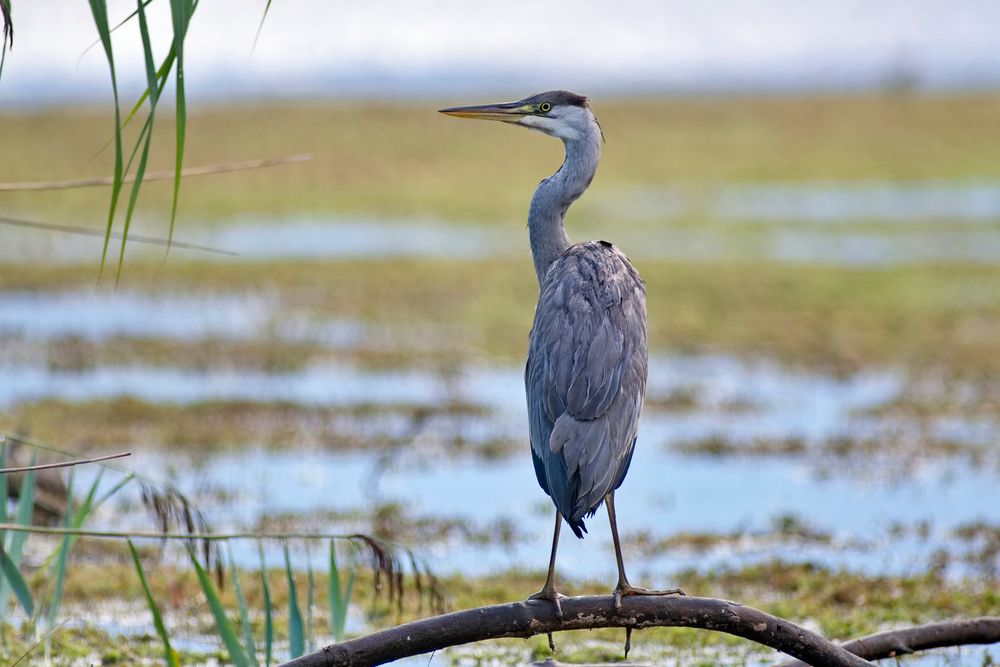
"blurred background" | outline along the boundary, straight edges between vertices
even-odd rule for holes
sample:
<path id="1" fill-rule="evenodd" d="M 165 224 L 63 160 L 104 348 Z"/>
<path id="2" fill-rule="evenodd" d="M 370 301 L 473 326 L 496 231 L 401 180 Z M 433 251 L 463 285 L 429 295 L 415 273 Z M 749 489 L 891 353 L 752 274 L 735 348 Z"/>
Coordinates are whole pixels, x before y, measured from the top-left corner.
<path id="1" fill-rule="evenodd" d="M 536 294 L 525 225 L 531 191 L 562 161 L 559 142 L 517 128 L 457 122 L 434 112 L 441 106 L 511 100 L 554 87 L 589 95 L 607 140 L 598 177 L 566 219 L 571 239 L 609 238 L 630 257 L 647 282 L 651 337 L 649 389 L 635 458 L 617 505 L 633 582 L 743 600 L 844 638 L 902 624 L 996 612 L 1000 541 L 1000 5 L 983 0 L 814 3 L 789 0 L 469 3 L 456 1 L 274 2 L 263 21 L 265 3 L 215 0 L 197 5 L 185 44 L 186 168 L 305 154 L 312 159 L 249 171 L 183 178 L 173 240 L 228 252 L 140 245 L 133 235 L 168 236 L 174 188 L 170 179 L 143 184 L 116 288 L 118 241 L 111 241 L 111 265 L 98 282 L 103 239 L 26 226 L 23 221 L 105 230 L 110 188 L 0 192 L 0 429 L 85 454 L 133 450 L 128 467 L 184 491 L 218 530 L 364 532 L 409 546 L 440 576 L 453 607 L 507 600 L 537 591 L 547 563 L 551 515 L 529 461 L 522 370 Z M 0 183 L 105 177 L 113 171 L 113 100 L 108 67 L 87 2 L 14 2 L 15 39 L 0 78 Z M 151 620 L 136 593 L 91 582 L 71 567 L 67 609 L 103 603 L 83 626 L 136 639 L 151 634 Z M 568 592 L 611 590 L 616 563 L 602 512 L 585 542 L 564 538 L 557 568 Z M 712 638 L 663 633 L 638 648 L 688 664 L 764 664 L 771 656 Z M 123 114 L 146 89 L 141 42 L 134 18 L 112 34 Z M 148 171 L 172 173 L 177 145 L 173 77 L 157 109 Z M 513 661 L 548 649 L 521 642 L 448 651 L 436 661 Z M 136 491 L 102 507 L 93 525 L 144 528 Z M 359 589 L 347 631 L 358 632 L 398 620 Z M 171 47 L 170 5 L 162 1 L 147 6 L 151 40 L 158 63 Z M 911 664 L 995 665 L 988 649 L 938 652 Z M 183 629 L 184 649 L 201 656 L 215 645 L 197 624 Z M 325 568 L 323 549 L 293 548 L 294 566 Z M 604 650 L 600 634 L 568 643 L 588 659 Z M 257 545 L 233 543 L 235 562 L 255 567 Z M 87 553 L 105 569 L 125 553 L 110 546 Z M 179 594 L 163 602 L 169 619 L 191 602 Z M 136 7 L 109 1 L 112 26 Z M 129 150 L 138 136 L 142 115 L 125 129 Z M 183 588 L 164 574 L 163 591 Z"/>

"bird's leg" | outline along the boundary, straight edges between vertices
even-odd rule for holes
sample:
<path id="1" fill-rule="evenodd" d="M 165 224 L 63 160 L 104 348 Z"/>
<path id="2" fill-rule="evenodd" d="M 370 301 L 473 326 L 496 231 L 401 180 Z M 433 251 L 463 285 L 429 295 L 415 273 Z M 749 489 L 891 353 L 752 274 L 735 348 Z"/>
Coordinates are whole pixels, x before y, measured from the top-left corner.
<path id="1" fill-rule="evenodd" d="M 685 595 L 683 589 L 651 590 L 634 586 L 629 583 L 625 574 L 621 549 L 617 527 L 614 505 L 614 493 L 612 492 L 605 497 L 617 561 L 619 576 L 618 583 L 613 593 L 614 597 L 614 605 L 616 609 L 621 607 L 621 600 L 623 596 L 636 595 Z"/>
<path id="2" fill-rule="evenodd" d="M 559 620 L 563 617 L 560 599 L 566 597 L 555 590 L 554 583 L 554 574 L 557 550 L 560 533 L 562 518 L 558 509 L 556 509 L 555 516 L 555 525 L 549 566 L 546 581 L 541 591 L 530 596 L 528 600 L 549 600 L 554 604 Z"/>

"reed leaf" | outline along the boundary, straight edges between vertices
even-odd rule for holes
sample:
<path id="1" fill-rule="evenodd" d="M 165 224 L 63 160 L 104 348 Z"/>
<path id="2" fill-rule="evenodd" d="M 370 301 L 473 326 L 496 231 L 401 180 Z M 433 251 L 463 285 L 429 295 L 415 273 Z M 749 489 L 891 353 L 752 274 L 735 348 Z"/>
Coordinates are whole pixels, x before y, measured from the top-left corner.
<path id="1" fill-rule="evenodd" d="M 291 567 L 289 550 L 286 542 L 284 546 L 285 563 L 289 593 L 289 626 L 290 658 L 300 657 L 304 652 L 304 645 L 303 622 L 297 598 L 294 575 Z"/>
<path id="2" fill-rule="evenodd" d="M 244 595 L 242 589 L 238 572 L 234 558 L 230 546 L 229 553 L 229 564 L 233 588 L 236 596 L 239 607 L 243 635 L 244 647 L 252 665 L 257 667 L 258 663 L 255 643 L 253 637 L 253 632 L 249 617 L 248 606 Z"/>
<path id="3" fill-rule="evenodd" d="M 183 160 L 186 130 L 186 101 L 184 71 L 184 41 L 191 16 L 196 7 L 196 3 L 192 0 L 170 0 L 174 34 L 173 45 L 176 56 L 176 140 L 175 173 L 167 250 L 168 253 L 172 241 L 175 224 Z"/>
<path id="4" fill-rule="evenodd" d="M 266 667 L 270 667 L 273 656 L 273 638 L 274 634 L 273 613 L 268 573 L 262 543 L 258 542 L 258 549 L 260 564 L 263 603 L 265 618 L 265 663 Z"/>
<path id="5" fill-rule="evenodd" d="M 215 621 L 218 633 L 226 647 L 231 663 L 237 667 L 250 667 L 250 662 L 226 613 L 220 598 L 210 577 L 200 563 L 193 549 L 188 544 L 188 553 L 197 575 L 198 579 Z"/>
<path id="6" fill-rule="evenodd" d="M 328 585 L 329 593 L 330 615 L 329 620 L 330 632 L 336 641 L 342 641 L 344 637 L 348 608 L 354 585 L 355 574 L 352 570 L 349 574 L 346 586 L 342 590 L 339 568 L 337 563 L 335 541 L 330 539 L 330 560 Z"/>
<path id="7" fill-rule="evenodd" d="M 311 649 L 314 643 L 313 631 L 314 625 L 315 582 L 314 572 L 311 560 L 311 552 L 307 552 L 307 600 L 306 611 L 305 634 L 305 643 L 307 648 Z"/>
<path id="8" fill-rule="evenodd" d="M 0 522 L 4 523 L 8 522 L 7 506 L 8 490 L 7 475 L 0 474 L 0 499 L 3 499 L 0 503 Z M 6 441 L 0 444 L 0 467 L 6 467 Z M 4 531 L 0 530 L 0 545 L 5 544 L 4 540 L 6 537 Z"/>
<path id="9" fill-rule="evenodd" d="M 136 570 L 143 588 L 150 611 L 152 615 L 155 629 L 164 645 L 165 661 L 168 667 L 179 667 L 180 663 L 178 655 L 171 645 L 168 632 L 141 563 L 139 555 L 132 541 L 128 539 L 128 544 Z"/>
<path id="10" fill-rule="evenodd" d="M 124 221 L 116 278 L 116 285 L 120 282 L 126 246 L 128 235 L 138 196 L 145 174 L 152 137 L 152 127 L 158 99 L 158 83 L 144 6 L 141 0 L 137 0 L 137 9 L 140 34 L 142 43 L 147 81 L 147 90 L 150 107 L 149 113 L 144 131 L 146 137 L 138 139 L 137 146 L 142 143 L 142 150 L 139 162 L 131 188 Z"/>
<path id="11" fill-rule="evenodd" d="M 111 34 L 116 31 L 138 15 L 138 10 L 135 10 L 110 29 Z M 77 63 L 78 66 L 86 54 L 101 43 L 100 38 L 91 43 L 87 48 L 83 50 L 78 58 Z M 144 7 L 148 6 L 153 0 L 142 0 L 142 6 Z"/>
<path id="12" fill-rule="evenodd" d="M 123 183 L 123 166 L 122 129 L 116 71 L 107 13 L 106 0 L 89 0 L 94 21 L 109 65 L 114 101 L 115 133 L 115 158 L 114 179 L 100 264 L 98 281 L 103 274 L 116 210 Z"/>
<path id="13" fill-rule="evenodd" d="M 18 494 L 18 503 L 15 515 L 15 525 L 26 526 L 31 526 L 36 482 L 36 471 L 29 471 L 22 477 Z M 19 568 L 25 541 L 27 537 L 27 532 L 12 531 L 9 543 L 3 545 L 15 569 Z M 2 614 L 7 609 L 10 591 L 7 587 L 8 583 L 7 579 L 3 577 L 0 581 L 0 609 Z M 30 465 L 35 465 L 37 460 L 37 452 L 33 452 Z"/>
<path id="14" fill-rule="evenodd" d="M 2 572 L 4 579 L 10 586 L 25 612 L 29 618 L 33 616 L 34 608 L 34 602 L 28 586 L 25 580 L 19 571 L 17 566 L 7 551 L 0 545 L 0 572 Z"/>
<path id="15" fill-rule="evenodd" d="M 53 625 L 61 606 L 65 575 L 69 556 L 80 536 L 73 533 L 67 532 L 63 540 L 50 557 L 55 574 L 55 586 L 49 608 L 48 619 L 50 627 Z M 81 528 L 92 512 L 96 509 L 95 498 L 103 476 L 104 469 L 100 468 L 83 501 L 71 515 L 69 511 L 73 504 L 73 475 L 71 471 L 67 497 L 67 513 L 65 521 L 65 525 L 68 530 L 76 530 Z"/>
<path id="16" fill-rule="evenodd" d="M 264 11 L 253 41 L 251 51 L 251 55 L 255 50 L 256 46 L 263 28 L 263 26 L 270 8 L 271 4 L 271 0 L 267 0 Z"/>
<path id="17" fill-rule="evenodd" d="M 172 43 L 167 55 L 162 62 L 156 74 L 157 80 L 156 94 L 158 97 L 162 94 L 177 56 Z M 123 127 L 127 126 L 136 115 L 146 101 L 150 96 L 150 90 L 147 88 L 130 110 L 123 122 Z"/>
<path id="18" fill-rule="evenodd" d="M 58 551 L 54 565 L 54 583 L 51 598 L 49 604 L 47 616 L 48 628 L 54 627 L 63 596 L 68 556 L 71 546 L 71 540 L 73 536 L 67 534 L 63 539 Z M 73 517 L 68 508 L 73 508 L 73 494 L 75 474 L 71 471 L 69 477 L 66 500 L 67 504 L 67 510 L 64 520 L 67 527 L 72 527 Z"/>
<path id="19" fill-rule="evenodd" d="M 77 530 L 81 529 L 86 520 L 99 505 L 99 502 L 95 504 L 95 498 L 103 476 L 104 469 L 100 469 L 94 479 L 88 492 L 83 501 L 76 509 L 68 519 L 67 524 L 67 529 Z M 67 533 L 66 537 L 70 539 L 66 542 L 67 551 L 71 551 L 80 537 L 79 534 Z M 71 509 L 71 503 L 66 506 Z"/>
<path id="20" fill-rule="evenodd" d="M 0 0 L 0 22 L 2 22 L 2 36 L 0 36 L 0 76 L 1 78 L 8 48 L 13 46 L 13 26 L 11 16 L 11 4 L 10 0 Z"/>

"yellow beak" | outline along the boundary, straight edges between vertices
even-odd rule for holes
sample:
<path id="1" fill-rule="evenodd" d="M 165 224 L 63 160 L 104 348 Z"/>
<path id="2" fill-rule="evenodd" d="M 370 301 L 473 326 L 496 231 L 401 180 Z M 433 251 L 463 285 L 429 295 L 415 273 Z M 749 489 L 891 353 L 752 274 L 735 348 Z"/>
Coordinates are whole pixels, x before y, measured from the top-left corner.
<path id="1" fill-rule="evenodd" d="M 464 118 L 484 120 L 492 120 L 513 123 L 517 122 L 530 111 L 529 107 L 519 102 L 466 106 L 439 109 L 440 113 L 460 118 Z"/>

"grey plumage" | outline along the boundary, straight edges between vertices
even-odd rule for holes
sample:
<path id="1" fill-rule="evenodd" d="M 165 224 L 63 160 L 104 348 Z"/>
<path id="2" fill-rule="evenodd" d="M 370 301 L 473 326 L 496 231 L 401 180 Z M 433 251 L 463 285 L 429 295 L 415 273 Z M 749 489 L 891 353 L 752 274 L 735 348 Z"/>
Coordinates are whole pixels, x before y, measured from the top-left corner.
<path id="1" fill-rule="evenodd" d="M 630 465 L 647 376 L 647 355 L 645 289 L 638 274 L 624 255 L 607 242 L 588 242 L 570 246 L 552 264 L 543 278 L 531 336 L 525 375 L 531 446 L 537 480 L 579 538 L 586 530 L 583 518 L 594 513 L 609 493 L 619 487 Z"/>

